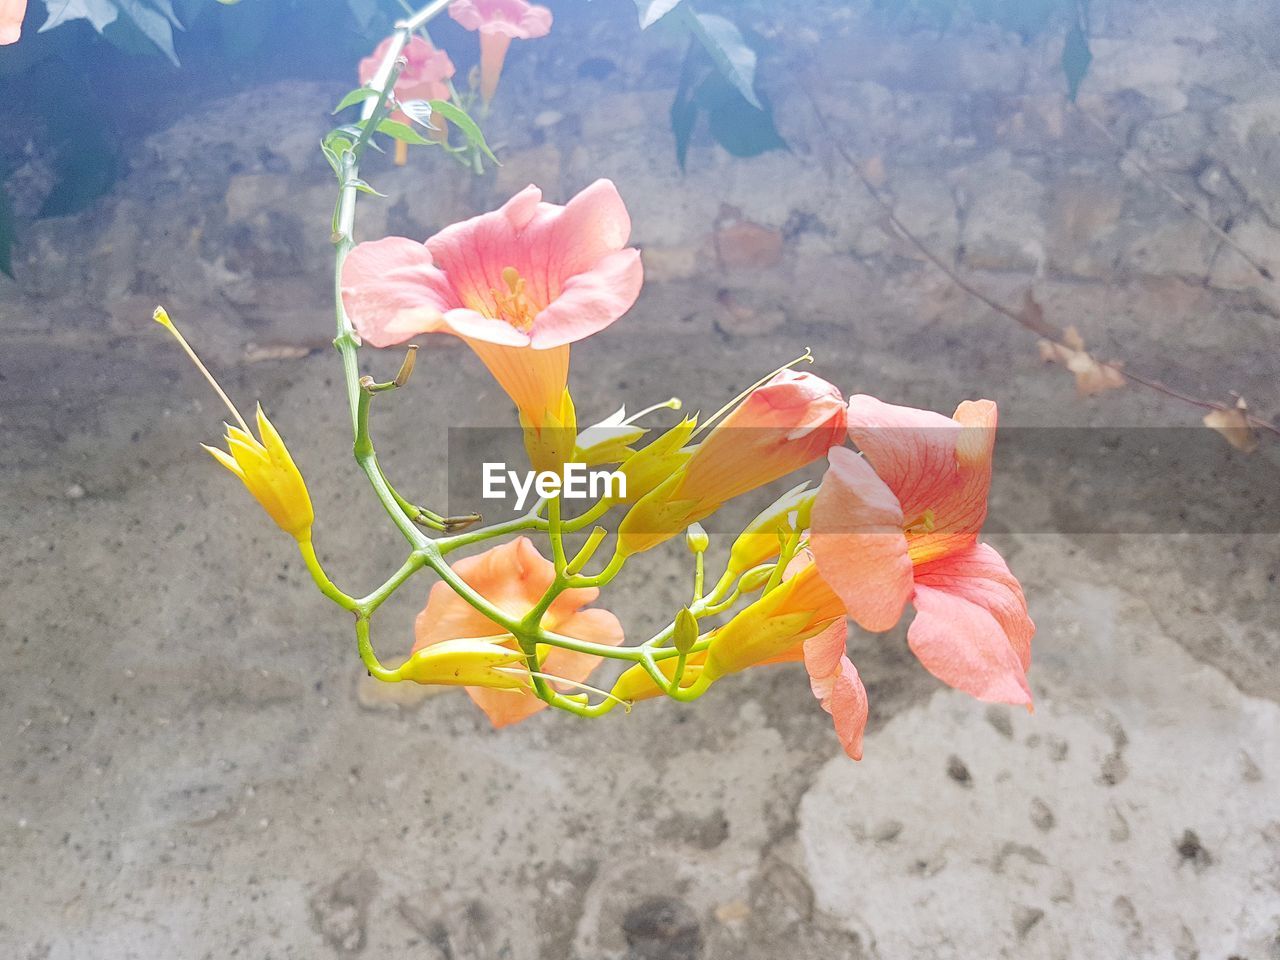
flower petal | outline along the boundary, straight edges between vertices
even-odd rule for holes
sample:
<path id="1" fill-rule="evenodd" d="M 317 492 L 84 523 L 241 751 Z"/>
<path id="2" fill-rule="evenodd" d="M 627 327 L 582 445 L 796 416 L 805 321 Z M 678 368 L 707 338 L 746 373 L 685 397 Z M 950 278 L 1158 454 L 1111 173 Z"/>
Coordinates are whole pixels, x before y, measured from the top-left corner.
<path id="1" fill-rule="evenodd" d="M 988 544 L 976 544 L 966 551 L 916 568 L 916 583 L 940 589 L 964 598 L 988 611 L 996 620 L 1006 635 L 1024 670 L 1029 669 L 1031 660 L 1031 641 L 1035 632 L 1035 626 L 1029 615 L 1026 601 L 1020 584 L 998 552 Z"/>
<path id="2" fill-rule="evenodd" d="M 446 274 L 455 296 L 454 306 L 461 306 L 486 316 L 497 317 L 499 313 L 495 292 L 507 289 L 501 272 L 508 267 L 515 268 L 530 286 L 529 294 L 539 305 L 547 302 L 538 296 L 531 273 L 532 264 L 522 234 L 542 207 L 553 207 L 541 202 L 542 193 L 536 186 L 530 185 L 510 199 L 500 208 L 448 226 L 427 240 L 426 245 L 435 264 Z"/>
<path id="3" fill-rule="evenodd" d="M 449 7 L 450 16 L 467 30 L 478 30 L 485 33 L 499 33 L 513 38 L 532 39 L 548 35 L 552 24 L 552 13 L 548 8 L 531 4 L 525 0 L 454 0 Z"/>
<path id="4" fill-rule="evenodd" d="M 547 350 L 541 350 L 496 344 L 489 340 L 467 338 L 467 342 L 517 407 L 533 423 L 540 426 L 544 422 L 547 412 L 558 409 L 566 389 L 571 348 L 567 345 Z"/>
<path id="5" fill-rule="evenodd" d="M 868 717 L 868 697 L 857 670 L 845 652 L 847 624 L 842 620 L 834 624 L 823 633 L 806 641 L 804 645 L 804 657 L 812 692 L 821 703 L 822 708 L 832 716 L 836 733 L 848 756 L 855 760 L 862 759 L 862 740 Z"/>
<path id="6" fill-rule="evenodd" d="M 432 254 L 425 245 L 403 238 L 391 237 L 358 244 L 347 257 L 342 274 L 342 297 L 345 308 L 360 336 L 371 345 L 381 347 L 401 343 L 419 333 L 450 331 L 443 314 L 461 306 L 451 288 L 450 281 L 434 264 Z"/>
<path id="7" fill-rule="evenodd" d="M 27 0 L 0 0 L 0 45 L 7 45 L 15 43 L 20 39 L 21 29 L 27 6 Z"/>
<path id="8" fill-rule="evenodd" d="M 918 568 L 914 604 L 918 613 L 907 634 L 910 647 L 925 668 L 947 684 L 984 701 L 1031 705 L 1032 698 L 1025 674 L 1030 662 L 1030 642 L 1034 629 L 1019 585 L 997 553 L 987 545 L 979 545 Z"/>
<path id="9" fill-rule="evenodd" d="M 864 458 L 850 450 L 837 447 L 828 452 L 830 466 L 823 479 L 813 508 L 810 544 L 820 575 L 842 600 L 850 617 L 866 630 L 886 631 L 896 625 L 912 592 L 913 570 L 903 529 L 903 514 L 897 499 Z"/>
<path id="10" fill-rule="evenodd" d="M 927 515 L 933 530 L 912 535 L 909 549 L 916 563 L 926 562 L 974 543 L 986 516 L 996 424 L 996 406 L 990 401 L 964 402 L 953 419 L 930 411 L 892 405 L 866 395 L 852 396 L 849 406 L 849 435 L 897 498 L 908 524 L 916 524 Z"/>
<path id="11" fill-rule="evenodd" d="M 626 249 L 605 256 L 593 268 L 568 278 L 557 297 L 537 315 L 529 336 L 534 347 L 546 348 L 574 342 L 606 328 L 630 309 L 638 298 L 643 282 L 643 270 L 638 249 Z"/>

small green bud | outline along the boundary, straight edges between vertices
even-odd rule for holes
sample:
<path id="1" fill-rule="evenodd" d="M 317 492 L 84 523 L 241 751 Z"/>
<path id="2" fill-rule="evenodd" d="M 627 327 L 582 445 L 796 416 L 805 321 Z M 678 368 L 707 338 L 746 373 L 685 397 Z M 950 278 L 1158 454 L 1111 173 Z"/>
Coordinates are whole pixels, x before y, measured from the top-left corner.
<path id="1" fill-rule="evenodd" d="M 688 654 L 698 639 L 700 631 L 698 621 L 691 611 L 686 607 L 679 612 L 674 620 L 673 643 L 676 650 L 683 654 Z"/>
<path id="2" fill-rule="evenodd" d="M 764 587 L 769 582 L 776 564 L 766 564 L 749 570 L 740 580 L 738 586 L 740 593 L 749 594 Z"/>

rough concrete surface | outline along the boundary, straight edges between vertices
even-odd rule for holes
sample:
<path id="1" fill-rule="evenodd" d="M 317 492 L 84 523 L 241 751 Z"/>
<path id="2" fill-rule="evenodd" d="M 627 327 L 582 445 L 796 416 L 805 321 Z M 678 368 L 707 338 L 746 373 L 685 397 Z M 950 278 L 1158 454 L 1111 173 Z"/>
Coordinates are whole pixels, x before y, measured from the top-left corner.
<path id="1" fill-rule="evenodd" d="M 656 702 L 591 723 L 557 713 L 497 733 L 463 695 L 376 687 L 362 675 L 346 619 L 313 592 L 290 543 L 195 445 L 217 436 L 222 410 L 148 318 L 164 300 L 243 405 L 261 396 L 305 472 L 317 510 L 317 548 L 337 582 L 363 592 L 397 567 L 402 549 L 352 462 L 328 302 L 330 174 L 313 147 L 341 88 L 294 84 L 217 103 L 140 144 L 129 176 L 89 214 L 31 224 L 0 299 L 0 557 L 0 958 L 22 960 L 421 957 L 431 960 L 983 960 L 1280 959 L 1280 536 L 1246 524 L 1276 490 L 1274 443 L 1248 460 L 1222 443 L 1186 469 L 1207 488 L 1261 470 L 1256 499 L 1231 487 L 1217 508 L 1242 519 L 1237 532 L 1100 533 L 1087 522 L 1124 491 L 1089 487 L 1101 464 L 1081 456 L 996 474 L 990 534 L 1024 584 L 1036 622 L 1033 716 L 988 707 L 942 689 L 909 656 L 904 631 L 849 637 L 873 704 L 864 762 L 847 761 L 797 667 L 772 667 L 726 681 L 695 706 Z M 791 151 L 736 161 L 699 136 L 681 176 L 664 123 L 681 50 L 637 35 L 621 0 L 598 25 L 514 53 L 491 126 L 505 168 L 480 179 L 416 153 L 403 171 L 372 163 L 368 178 L 391 197 L 362 206 L 361 235 L 424 235 L 536 181 L 559 202 L 598 176 L 613 176 L 630 208 L 649 278 L 633 313 L 574 351 L 573 389 L 583 420 L 678 395 L 705 411 L 809 345 L 840 389 L 948 411 L 967 396 L 997 399 L 1007 426 L 1197 427 L 1201 412 L 1136 388 L 1080 400 L 1066 371 L 1041 365 L 1034 338 L 964 295 L 882 225 L 880 213 L 824 142 L 796 81 L 821 62 L 828 82 L 810 85 L 850 151 L 883 161 L 886 191 L 902 218 L 985 288 L 1016 304 L 1031 288 L 1053 322 L 1077 325 L 1089 344 L 1190 392 L 1226 398 L 1238 390 L 1265 416 L 1280 411 L 1276 290 L 1123 161 L 1132 149 L 1267 263 L 1276 259 L 1275 88 L 1280 63 L 1265 3 L 1094 3 L 1097 64 L 1081 98 L 1122 139 L 1117 149 L 1061 103 L 1053 44 L 985 33 L 878 38 L 855 3 L 781 39 L 764 68 Z M 378 402 L 374 431 L 390 474 L 418 499 L 441 496 L 448 427 L 510 425 L 506 400 L 461 344 L 428 340 L 408 389 Z M 636 563 L 601 600 L 637 635 L 684 602 L 688 562 L 680 545 Z M 374 638 L 388 661 L 408 649 L 426 578 L 391 602 Z M 618 68 L 608 81 L 582 78 L 580 53 L 607 41 Z M 400 358 L 367 351 L 365 367 L 388 377 Z"/>

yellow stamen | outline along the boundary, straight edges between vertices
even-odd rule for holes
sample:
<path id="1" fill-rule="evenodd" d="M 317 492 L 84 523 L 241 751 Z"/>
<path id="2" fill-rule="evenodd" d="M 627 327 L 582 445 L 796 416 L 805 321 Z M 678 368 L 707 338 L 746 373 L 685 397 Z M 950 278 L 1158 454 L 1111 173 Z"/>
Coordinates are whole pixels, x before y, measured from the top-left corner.
<path id="1" fill-rule="evenodd" d="M 933 533 L 936 527 L 935 515 L 932 509 L 926 509 L 923 514 L 904 527 L 904 533 L 909 534 Z"/>
<path id="2" fill-rule="evenodd" d="M 514 267 L 507 266 L 501 272 L 501 277 L 508 290 L 504 293 L 492 288 L 491 293 L 494 299 L 497 311 L 502 319 L 521 331 L 526 332 L 532 327 L 537 311 L 533 304 L 527 298 L 525 281 Z"/>
<path id="3" fill-rule="evenodd" d="M 200 359 L 173 322 L 163 307 L 158 306 L 153 313 L 153 319 L 170 332 L 195 365 L 200 371 L 246 433 L 250 433 L 250 429 L 243 417 L 208 369 Z"/>

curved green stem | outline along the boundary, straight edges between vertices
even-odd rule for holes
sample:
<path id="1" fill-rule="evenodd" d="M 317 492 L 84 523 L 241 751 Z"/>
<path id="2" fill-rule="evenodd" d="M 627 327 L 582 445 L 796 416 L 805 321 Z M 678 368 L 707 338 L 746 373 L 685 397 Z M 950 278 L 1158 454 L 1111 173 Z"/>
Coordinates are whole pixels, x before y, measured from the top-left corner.
<path id="1" fill-rule="evenodd" d="M 370 626 L 368 617 L 362 615 L 356 619 L 356 631 L 359 654 L 369 674 L 380 681 L 397 683 L 400 679 L 396 672 L 386 669 L 379 661 L 372 647 L 370 635 Z"/>
<path id="2" fill-rule="evenodd" d="M 359 609 L 359 603 L 341 590 L 331 581 L 323 569 L 314 549 L 312 542 L 309 538 L 298 542 L 298 547 L 308 571 L 322 594 L 346 610 L 354 612 Z"/>

